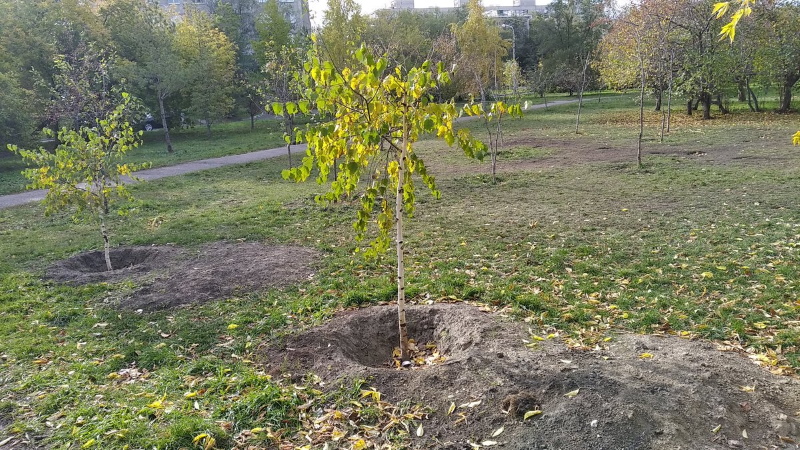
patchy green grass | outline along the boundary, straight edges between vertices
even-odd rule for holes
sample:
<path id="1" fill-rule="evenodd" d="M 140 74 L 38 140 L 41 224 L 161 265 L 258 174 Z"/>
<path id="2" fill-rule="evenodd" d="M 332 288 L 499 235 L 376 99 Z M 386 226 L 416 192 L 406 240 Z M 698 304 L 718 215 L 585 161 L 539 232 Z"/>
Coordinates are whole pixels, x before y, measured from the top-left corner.
<path id="1" fill-rule="evenodd" d="M 750 351 L 774 372 L 800 369 L 800 275 L 796 272 L 800 261 L 800 152 L 788 142 L 796 127 L 792 117 L 741 113 L 705 122 L 676 115 L 673 129 L 662 145 L 657 142 L 659 114 L 649 113 L 644 170 L 636 167 L 635 158 L 551 166 L 535 163 L 580 149 L 635 150 L 636 112 L 631 96 L 586 103 L 580 134 L 574 134 L 575 104 L 529 113 L 524 120 L 509 121 L 504 136 L 510 144 L 499 153 L 505 167 L 498 185 L 488 183 L 488 164 L 466 161 L 457 151 L 431 141 L 422 142 L 418 150 L 440 173 L 441 201 L 419 190 L 419 207 L 407 230 L 409 295 L 414 299 L 458 298 L 506 308 L 535 325 L 557 328 L 571 345 L 594 347 L 621 330 L 705 338 Z M 284 182 L 279 175 L 287 160 L 278 159 L 134 185 L 135 202 L 124 206 L 131 214 L 112 219 L 115 244 L 174 244 L 191 247 L 219 240 L 251 240 L 312 246 L 324 253 L 317 277 L 306 283 L 166 312 L 139 314 L 113 309 L 113 300 L 132 288 L 131 283 L 61 286 L 39 280 L 46 265 L 78 252 L 102 246 L 95 225 L 74 223 L 68 215 L 44 217 L 38 204 L 0 211 L 0 340 L 0 422 L 10 422 L 9 431 L 43 437 L 48 445 L 105 448 L 189 448 L 213 438 L 224 449 L 243 437 L 253 444 L 302 436 L 301 404 L 345 406 L 363 395 L 360 385 L 322 394 L 313 376 L 298 385 L 263 373 L 257 363 L 260 343 L 320 322 L 342 307 L 367 305 L 393 299 L 392 257 L 372 262 L 354 258 L 351 227 L 356 205 L 346 203 L 320 208 L 312 199 L 322 186 Z M 381 414 L 395 414 L 393 407 L 377 403 L 361 410 L 357 424 L 381 423 Z M 480 122 L 465 124 L 480 133 Z"/>
<path id="2" fill-rule="evenodd" d="M 250 121 L 228 122 L 214 125 L 210 137 L 204 127 L 198 127 L 182 130 L 171 130 L 170 134 L 174 149 L 173 153 L 167 153 L 162 129 L 143 133 L 143 144 L 126 156 L 126 161 L 134 163 L 151 163 L 153 167 L 162 167 L 197 160 L 244 153 L 281 146 L 284 142 L 283 133 L 283 125 L 278 120 L 256 120 L 254 129 L 250 130 Z M 26 168 L 20 157 L 10 154 L 0 156 L 0 195 L 24 191 L 27 181 L 20 173 Z M 8 153 L 4 148 L 2 152 Z"/>

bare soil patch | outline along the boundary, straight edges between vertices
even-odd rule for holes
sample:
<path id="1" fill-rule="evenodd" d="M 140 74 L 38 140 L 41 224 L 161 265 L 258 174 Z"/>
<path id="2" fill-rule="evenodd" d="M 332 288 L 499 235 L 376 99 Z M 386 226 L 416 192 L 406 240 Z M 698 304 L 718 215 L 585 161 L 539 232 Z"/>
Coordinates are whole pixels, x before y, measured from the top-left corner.
<path id="1" fill-rule="evenodd" d="M 84 284 L 102 282 L 117 282 L 129 279 L 134 279 L 155 271 L 164 269 L 182 257 L 184 253 L 182 249 L 171 246 L 139 246 L 137 247 L 118 247 L 111 250 L 110 254 L 113 270 L 107 271 L 103 251 L 95 251 L 85 252 L 55 263 L 46 270 L 45 277 L 56 282 L 75 284 Z"/>
<path id="2" fill-rule="evenodd" d="M 540 158 L 518 161 L 508 161 L 498 160 L 498 168 L 504 171 L 514 171 L 544 168 L 556 168 L 599 163 L 622 164 L 636 164 L 636 144 L 633 138 L 630 146 L 598 142 L 594 140 L 574 139 L 556 139 L 552 138 L 540 139 L 523 138 L 507 142 L 507 146 L 526 146 L 558 149 Z M 689 148 L 672 144 L 655 144 L 646 141 L 643 145 L 643 157 L 646 162 L 647 156 L 663 156 L 715 165 L 760 165 L 779 166 L 789 159 L 772 155 L 761 155 L 761 146 L 745 143 L 722 145 L 703 145 L 701 149 L 694 147 Z"/>
<path id="3" fill-rule="evenodd" d="M 297 246 L 273 246 L 246 242 L 242 243 L 214 243 L 193 251 L 171 246 L 135 247 L 121 247 L 111 250 L 112 265 L 120 268 L 106 272 L 102 251 L 83 253 L 55 264 L 46 270 L 46 277 L 58 282 L 82 284 L 97 282 L 117 282 L 132 279 L 142 286 L 120 300 L 120 308 L 150 311 L 209 301 L 268 288 L 287 286 L 312 276 L 314 269 L 314 261 L 320 256 L 316 250 Z"/>
<path id="4" fill-rule="evenodd" d="M 522 339 L 531 339 L 525 325 L 462 303 L 409 307 L 410 336 L 420 342 L 434 340 L 445 359 L 445 363 L 408 370 L 390 368 L 391 352 L 397 338 L 395 306 L 382 306 L 341 313 L 325 325 L 291 336 L 264 351 L 264 363 L 270 371 L 299 378 L 312 371 L 332 387 L 363 377 L 390 402 L 409 400 L 422 403 L 434 409 L 424 422 L 425 435 L 412 437 L 413 448 L 471 449 L 471 444 L 492 444 L 513 449 L 683 449 L 776 448 L 797 449 L 800 441 L 800 380 L 773 375 L 741 354 L 718 351 L 713 344 L 674 337 L 620 334 L 601 351 L 572 350 L 555 338 L 541 342 L 534 348 L 527 348 Z M 524 420 L 525 411 L 540 410 L 540 414 Z M 453 403 L 456 410 L 447 414 Z M 500 435 L 491 436 L 502 427 Z"/>
<path id="5" fill-rule="evenodd" d="M 506 140 L 498 158 L 497 169 L 499 173 L 513 173 L 524 171 L 582 166 L 603 163 L 616 165 L 620 164 L 636 166 L 636 142 L 632 137 L 630 145 L 603 142 L 588 138 L 543 138 L 521 137 Z M 646 163 L 649 157 L 658 156 L 716 166 L 753 166 L 773 168 L 779 168 L 797 159 L 790 154 L 785 154 L 775 149 L 775 142 L 768 140 L 760 140 L 753 138 L 738 143 L 693 145 L 659 144 L 651 140 L 643 143 L 643 158 Z M 490 170 L 486 164 L 444 164 L 433 161 L 429 163 L 432 172 L 444 175 L 457 176 L 466 172 L 485 174 Z M 543 149 L 548 151 L 537 157 L 517 157 L 513 155 L 515 148 Z"/>

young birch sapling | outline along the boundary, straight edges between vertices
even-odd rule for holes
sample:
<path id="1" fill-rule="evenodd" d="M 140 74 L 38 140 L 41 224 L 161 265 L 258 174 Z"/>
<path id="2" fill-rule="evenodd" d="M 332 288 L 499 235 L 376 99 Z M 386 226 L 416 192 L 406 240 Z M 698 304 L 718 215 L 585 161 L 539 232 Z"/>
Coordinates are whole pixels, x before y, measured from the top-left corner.
<path id="1" fill-rule="evenodd" d="M 107 270 L 113 270 L 110 254 L 110 240 L 106 220 L 112 203 L 119 199 L 132 199 L 131 194 L 121 181 L 121 177 L 128 176 L 143 166 L 122 163 L 125 154 L 140 145 L 141 132 L 135 132 L 129 122 L 125 121 L 125 110 L 130 106 L 131 98 L 127 93 L 122 93 L 122 102 L 106 118 L 98 119 L 95 127 L 82 127 L 77 130 L 62 128 L 57 134 L 58 146 L 53 153 L 41 148 L 37 150 L 25 150 L 13 145 L 8 146 L 9 150 L 20 155 L 31 167 L 22 172 L 30 181 L 28 189 L 48 189 L 44 202 L 47 214 L 71 207 L 76 207 L 75 218 L 92 217 L 98 221 L 104 244 L 104 256 Z M 57 136 L 54 132 L 46 129 L 45 133 L 50 136 Z"/>
<path id="2" fill-rule="evenodd" d="M 366 251 L 369 256 L 388 251 L 391 234 L 394 230 L 397 261 L 397 297 L 401 360 L 405 366 L 411 358 L 405 311 L 404 230 L 404 216 L 413 214 L 416 197 L 416 180 L 420 179 L 438 199 L 440 194 L 433 177 L 414 149 L 414 145 L 424 133 L 434 135 L 451 145 L 458 143 L 468 157 L 482 158 L 487 146 L 473 138 L 467 130 L 455 130 L 453 124 L 459 113 L 453 102 L 437 103 L 432 94 L 438 87 L 449 82 L 449 76 L 440 65 L 434 70 L 428 62 L 410 69 L 399 67 L 389 69 L 386 57 L 375 58 L 364 45 L 353 54 L 358 67 L 336 67 L 321 57 L 316 44 L 309 52 L 303 73 L 299 75 L 303 92 L 297 108 L 307 115 L 312 105 L 326 121 L 297 130 L 297 140 L 308 142 L 307 153 L 300 166 L 283 172 L 285 178 L 297 181 L 305 181 L 316 167 L 319 183 L 331 182 L 329 191 L 317 200 L 331 202 L 360 193 L 360 206 L 354 226 L 358 240 L 363 239 L 371 223 L 377 227 L 377 236 Z M 366 171 L 371 171 L 369 185 L 362 188 L 359 184 Z M 331 177 L 332 168 L 337 175 Z"/>

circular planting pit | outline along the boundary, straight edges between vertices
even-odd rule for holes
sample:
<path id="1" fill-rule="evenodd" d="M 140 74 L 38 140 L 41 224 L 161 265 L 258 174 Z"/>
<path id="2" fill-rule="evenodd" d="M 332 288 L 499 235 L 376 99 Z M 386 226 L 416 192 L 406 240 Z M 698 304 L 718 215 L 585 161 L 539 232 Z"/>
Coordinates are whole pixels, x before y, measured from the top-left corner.
<path id="1" fill-rule="evenodd" d="M 252 242 L 230 243 L 221 242 L 205 245 L 194 251 L 171 246 L 136 247 L 119 247 L 111 250 L 112 270 L 107 272 L 103 251 L 86 252 L 56 263 L 46 270 L 46 278 L 59 282 L 77 284 L 131 280 L 138 284 L 138 289 L 119 300 L 119 307 L 126 309 L 150 311 L 216 300 L 269 288 L 283 287 L 312 277 L 314 263 L 320 256 L 316 250 L 297 246 L 267 245 Z"/>
<path id="2" fill-rule="evenodd" d="M 381 306 L 340 313 L 324 325 L 292 335 L 264 349 L 260 360 L 268 371 L 300 382 L 310 371 L 322 378 L 325 388 L 351 387 L 354 380 L 365 380 L 390 402 L 416 401 L 432 409 L 424 423 L 424 436 L 408 436 L 410 448 L 470 449 L 470 443 L 492 442 L 509 449 L 563 448 L 664 449 L 797 448 L 800 436 L 800 382 L 797 378 L 773 375 L 740 353 L 718 351 L 713 344 L 670 336 L 619 334 L 598 351 L 571 350 L 557 337 L 540 341 L 531 337 L 528 326 L 463 303 L 408 307 L 409 337 L 421 342 L 434 340 L 445 359 L 442 363 L 409 370 L 390 367 L 392 349 L 398 345 L 396 306 Z M 538 330 L 539 337 L 548 335 Z"/>
<path id="3" fill-rule="evenodd" d="M 163 268 L 171 264 L 180 253 L 180 249 L 168 246 L 153 246 L 147 247 L 142 246 L 138 247 L 117 247 L 110 250 L 110 257 L 113 270 L 108 272 L 103 251 L 95 251 L 85 252 L 55 263 L 46 270 L 46 278 L 58 282 L 80 284 L 99 282 L 112 282 L 127 279 Z"/>
<path id="4" fill-rule="evenodd" d="M 342 329 L 330 337 L 329 344 L 345 358 L 357 365 L 376 368 L 396 368 L 398 358 L 393 358 L 399 350 L 399 332 L 397 322 L 397 309 L 393 307 L 373 308 L 372 314 L 354 314 L 343 318 Z M 431 351 L 426 352 L 426 348 L 436 352 L 440 356 L 434 362 L 457 360 L 465 356 L 475 337 L 475 330 L 467 330 L 453 323 L 453 311 L 446 308 L 425 308 L 409 307 L 406 314 L 409 338 L 417 349 L 417 359 L 430 355 Z M 424 367 L 426 363 L 419 361 L 411 367 Z"/>
<path id="5" fill-rule="evenodd" d="M 307 369 L 321 370 L 331 376 L 358 372 L 362 369 L 397 370 L 397 362 L 393 355 L 399 347 L 399 335 L 397 319 L 397 308 L 392 306 L 369 308 L 339 315 L 326 326 L 316 328 L 300 335 L 292 336 L 284 349 L 274 349 L 270 351 L 270 366 L 279 371 L 296 371 L 300 374 Z M 409 306 L 406 311 L 409 338 L 420 348 L 434 344 L 440 357 L 437 362 L 449 364 L 471 358 L 471 347 L 482 340 L 481 333 L 484 328 L 472 326 L 470 317 L 475 312 L 470 308 L 460 308 L 445 304 L 430 306 Z M 336 368 L 332 372 L 326 370 L 332 363 Z M 426 365 L 414 364 L 415 369 Z"/>

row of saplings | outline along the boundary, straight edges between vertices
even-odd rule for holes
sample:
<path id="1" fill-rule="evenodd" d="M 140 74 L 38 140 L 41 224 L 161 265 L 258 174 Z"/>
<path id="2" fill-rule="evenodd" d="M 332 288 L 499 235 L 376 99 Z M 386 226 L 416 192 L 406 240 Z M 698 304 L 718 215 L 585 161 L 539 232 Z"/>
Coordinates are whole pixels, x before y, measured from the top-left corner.
<path id="1" fill-rule="evenodd" d="M 308 115 L 313 104 L 320 116 L 335 119 L 294 130 L 297 137 L 308 144 L 308 152 L 301 165 L 284 171 L 283 178 L 303 182 L 317 169 L 319 183 L 330 182 L 328 191 L 320 200 L 333 201 L 360 191 L 361 205 L 355 224 L 358 240 L 362 240 L 370 222 L 377 226 L 377 238 L 370 242 L 365 254 L 369 256 L 389 250 L 392 230 L 397 257 L 397 293 L 400 359 L 404 365 L 410 365 L 411 356 L 405 312 L 404 239 L 404 216 L 413 212 L 415 201 L 415 179 L 420 179 L 437 198 L 440 194 L 424 163 L 414 151 L 414 143 L 423 134 L 434 135 L 451 145 L 457 144 L 468 157 L 482 159 L 489 150 L 492 155 L 492 174 L 496 163 L 497 142 L 502 116 L 521 116 L 521 107 L 498 102 L 490 105 L 470 104 L 458 109 L 453 102 L 435 103 L 430 92 L 449 82 L 449 76 L 440 63 L 435 69 L 428 63 L 411 69 L 389 68 L 387 57 L 376 58 L 364 46 L 354 53 L 360 68 L 338 70 L 322 60 L 318 47 L 311 50 L 304 72 L 296 75 L 303 87 L 299 101 L 272 105 L 275 111 L 298 111 Z M 113 201 L 132 198 L 123 178 L 144 167 L 123 163 L 125 155 L 141 143 L 141 132 L 136 133 L 125 119 L 131 100 L 129 94 L 123 93 L 120 104 L 94 127 L 83 127 L 78 130 L 61 129 L 56 136 L 60 144 L 53 153 L 45 150 L 26 150 L 8 146 L 32 166 L 23 173 L 31 182 L 28 189 L 49 189 L 45 199 L 46 213 L 73 206 L 81 216 L 98 221 L 104 244 L 104 256 L 107 270 L 113 270 L 106 219 Z M 490 134 L 490 147 L 475 138 L 466 129 L 454 130 L 453 122 L 460 115 L 482 117 Z M 358 185 L 370 161 L 386 161 L 369 178 L 372 184 L 362 188 Z"/>

